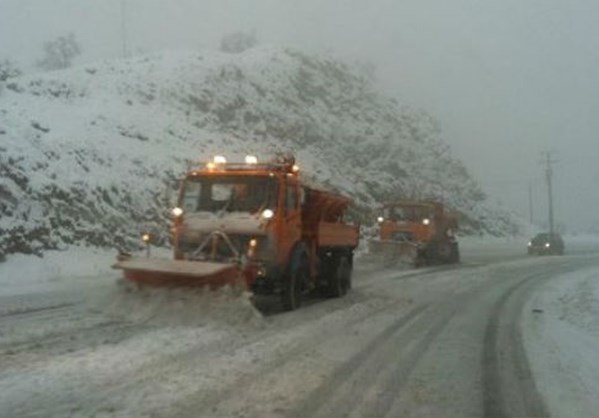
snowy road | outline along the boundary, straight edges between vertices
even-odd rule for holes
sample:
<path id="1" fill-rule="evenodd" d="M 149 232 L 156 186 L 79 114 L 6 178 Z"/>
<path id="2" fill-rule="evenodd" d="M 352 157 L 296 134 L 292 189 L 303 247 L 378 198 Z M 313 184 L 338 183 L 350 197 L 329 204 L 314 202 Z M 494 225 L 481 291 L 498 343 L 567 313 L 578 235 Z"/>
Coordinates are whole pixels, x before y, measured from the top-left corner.
<path id="1" fill-rule="evenodd" d="M 61 280 L 25 288 L 15 284 L 0 295 L 0 416 L 293 416 L 482 416 L 583 415 L 595 406 L 599 391 L 589 383 L 598 375 L 569 357 L 578 346 L 565 348 L 561 337 L 578 331 L 553 323 L 562 321 L 599 331 L 599 301 L 588 288 L 599 275 L 599 257 L 592 251 L 574 251 L 565 257 L 522 258 L 522 248 L 510 249 L 492 259 L 487 251 L 465 251 L 463 266 L 403 271 L 379 270 L 363 265 L 356 272 L 354 289 L 348 297 L 335 300 L 315 299 L 296 312 L 259 315 L 246 299 L 226 294 L 211 295 L 183 292 L 127 294 L 116 288 L 111 276 L 81 278 L 76 284 Z M 567 403 L 578 407 L 568 415 Z M 575 311 L 581 306 L 589 315 Z M 570 374 L 561 377 L 566 367 Z"/>

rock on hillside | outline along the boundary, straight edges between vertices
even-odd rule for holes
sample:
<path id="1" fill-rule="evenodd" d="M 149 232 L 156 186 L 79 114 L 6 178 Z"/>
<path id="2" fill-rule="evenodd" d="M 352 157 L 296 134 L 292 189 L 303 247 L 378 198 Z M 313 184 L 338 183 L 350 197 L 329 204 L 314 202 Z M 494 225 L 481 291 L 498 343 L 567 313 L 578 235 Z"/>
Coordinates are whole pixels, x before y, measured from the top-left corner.
<path id="1" fill-rule="evenodd" d="M 120 61 L 104 62 L 61 71 L 9 79 L 0 89 L 0 253 L 35 252 L 75 243 L 125 247 L 137 242 L 139 231 L 149 228 L 166 232 L 165 221 L 168 216 L 167 186 L 190 165 L 216 153 L 272 155 L 276 151 L 294 151 L 302 167 L 322 183 L 353 196 L 363 214 L 391 196 L 439 198 L 462 214 L 466 229 L 502 234 L 514 228 L 507 215 L 488 208 L 483 192 L 461 162 L 451 157 L 449 148 L 440 140 L 440 131 L 428 115 L 402 108 L 376 91 L 369 82 L 340 62 L 285 49 L 257 48 L 238 54 L 167 53 Z"/>

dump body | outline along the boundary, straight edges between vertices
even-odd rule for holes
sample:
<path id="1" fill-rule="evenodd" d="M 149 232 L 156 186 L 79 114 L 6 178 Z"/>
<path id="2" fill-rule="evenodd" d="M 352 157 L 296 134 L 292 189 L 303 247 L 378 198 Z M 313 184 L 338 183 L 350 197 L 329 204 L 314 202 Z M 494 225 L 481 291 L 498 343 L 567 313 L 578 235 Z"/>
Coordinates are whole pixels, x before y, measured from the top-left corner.
<path id="1" fill-rule="evenodd" d="M 173 224 L 174 264 L 154 264 L 150 261 L 145 265 L 120 263 L 115 267 L 124 269 L 129 279 L 138 281 L 145 277 L 165 277 L 165 281 L 193 283 L 193 271 L 197 271 L 197 284 L 214 283 L 213 276 L 219 275 L 224 284 L 230 282 L 232 275 L 239 274 L 247 288 L 255 292 L 284 293 L 290 277 L 300 275 L 292 291 L 297 292 L 298 286 L 304 292 L 319 285 L 328 283 L 332 259 L 343 264 L 345 271 L 353 262 L 353 251 L 358 245 L 358 227 L 344 223 L 343 216 L 351 202 L 348 198 L 303 183 L 294 161 L 285 160 L 273 163 L 259 164 L 210 164 L 203 168 L 189 172 L 182 182 Z M 175 276 L 181 278 L 186 275 L 186 280 L 175 280 Z M 210 268 L 200 267 L 209 262 Z M 219 270 L 218 265 L 227 266 Z"/>
<path id="2" fill-rule="evenodd" d="M 411 259 L 414 264 L 451 263 L 459 261 L 459 253 L 458 244 L 454 235 L 457 228 L 457 218 L 448 212 L 441 203 L 429 201 L 399 201 L 384 205 L 378 219 L 379 227 L 379 237 L 371 243 L 371 250 L 388 256 L 406 257 Z"/>
<path id="3" fill-rule="evenodd" d="M 355 248 L 358 242 L 358 233 L 356 229 L 348 225 L 340 223 L 320 222 L 318 225 L 316 245 L 321 248 L 348 246 Z"/>

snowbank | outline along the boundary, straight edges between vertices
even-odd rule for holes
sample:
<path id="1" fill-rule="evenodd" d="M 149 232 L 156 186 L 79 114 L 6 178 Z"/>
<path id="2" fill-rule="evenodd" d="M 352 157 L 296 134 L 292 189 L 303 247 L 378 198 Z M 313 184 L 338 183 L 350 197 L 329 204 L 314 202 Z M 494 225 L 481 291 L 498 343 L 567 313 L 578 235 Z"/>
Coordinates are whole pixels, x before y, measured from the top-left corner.
<path id="1" fill-rule="evenodd" d="M 538 388 L 546 401 L 553 416 L 589 417 L 596 416 L 599 409 L 599 397 L 597 397 L 597 388 L 599 380 L 599 267 L 593 268 L 562 276 L 541 288 L 530 300 L 524 308 L 523 326 L 525 343 Z M 591 242 L 596 243 L 593 238 Z"/>
<path id="2" fill-rule="evenodd" d="M 15 292 L 24 293 L 28 291 L 62 287 L 74 284 L 105 279 L 113 280 L 118 274 L 110 268 L 115 261 L 116 251 L 112 251 L 86 247 L 70 247 L 62 251 L 48 251 L 42 256 L 15 254 L 8 256 L 5 262 L 0 263 L 0 295 L 11 294 Z"/>

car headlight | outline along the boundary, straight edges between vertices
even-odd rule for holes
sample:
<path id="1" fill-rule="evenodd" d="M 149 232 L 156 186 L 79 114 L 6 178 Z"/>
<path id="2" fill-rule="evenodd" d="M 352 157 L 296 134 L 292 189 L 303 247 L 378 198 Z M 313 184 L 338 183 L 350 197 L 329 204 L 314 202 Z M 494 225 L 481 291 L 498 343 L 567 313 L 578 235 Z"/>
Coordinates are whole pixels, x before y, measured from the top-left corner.
<path id="1" fill-rule="evenodd" d="M 551 246 L 550 243 L 545 243 L 545 247 L 548 248 Z"/>

